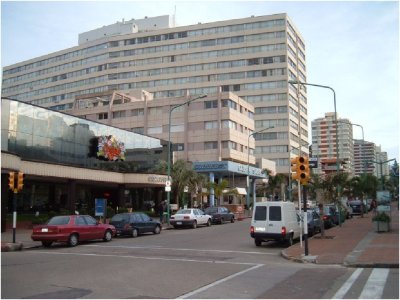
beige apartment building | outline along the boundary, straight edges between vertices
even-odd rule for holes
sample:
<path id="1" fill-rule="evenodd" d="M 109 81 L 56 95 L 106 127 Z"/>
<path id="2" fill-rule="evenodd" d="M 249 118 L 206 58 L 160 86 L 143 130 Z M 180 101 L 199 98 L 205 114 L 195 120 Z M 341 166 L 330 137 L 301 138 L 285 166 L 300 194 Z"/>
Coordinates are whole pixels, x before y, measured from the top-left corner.
<path id="1" fill-rule="evenodd" d="M 249 183 L 254 195 L 256 180 L 266 178 L 261 169 L 268 168 L 275 174 L 275 168 L 270 168 L 265 160 L 260 160 L 256 168 L 254 155 L 255 139 L 249 137 L 254 130 L 254 107 L 233 93 L 229 92 L 221 92 L 207 96 L 193 97 L 188 94 L 182 97 L 170 97 L 162 100 L 154 99 L 152 94 L 143 90 L 134 95 L 129 95 L 119 92 L 91 94 L 77 97 L 71 112 L 74 115 L 138 133 L 145 134 L 163 140 L 171 140 L 172 146 L 173 161 L 181 159 L 192 163 L 197 172 L 204 173 L 209 177 L 210 181 L 226 179 L 232 189 L 237 187 L 239 192 L 246 194 L 247 183 L 246 179 L 249 175 Z M 239 204 L 245 202 L 234 198 L 231 204 Z M 213 193 L 210 202 L 214 203 Z"/>
<path id="2" fill-rule="evenodd" d="M 258 16 L 185 26 L 175 26 L 170 16 L 164 16 L 119 22 L 80 34 L 78 45 L 3 68 L 2 96 L 66 112 L 73 110 L 76 99 L 84 95 L 117 91 L 132 95 L 143 89 L 153 95 L 153 102 L 169 102 L 172 97 L 195 97 L 204 93 L 216 101 L 220 92 L 232 92 L 254 107 L 255 132 L 271 126 L 275 128 L 254 135 L 256 142 L 254 154 L 258 159 L 264 158 L 275 161 L 277 173 L 289 173 L 291 156 L 299 155 L 299 140 L 302 153 L 308 153 L 307 104 L 306 88 L 297 92 L 296 87 L 288 84 L 288 80 L 306 81 L 305 41 L 286 13 Z M 157 118 L 149 114 L 146 134 L 163 136 L 165 131 L 160 132 L 160 124 L 156 124 Z M 197 150 L 196 159 L 215 159 L 202 154 L 198 144 L 186 142 L 193 155 Z M 243 160 L 246 155 L 240 150 L 247 145 L 237 144 L 237 153 L 232 152 L 232 160 Z M 140 132 L 140 125 L 131 123 L 131 127 Z M 238 131 L 237 135 L 246 141 L 246 134 Z M 227 152 L 222 148 L 218 156 L 225 157 Z M 199 115 L 195 119 L 204 122 Z M 179 155 L 188 155 L 183 151 Z"/>
<path id="3" fill-rule="evenodd" d="M 173 147 L 174 160 L 182 159 L 189 162 L 216 161 L 232 161 L 244 164 L 255 164 L 254 150 L 255 144 L 254 138 L 247 138 L 254 130 L 254 107 L 236 95 L 230 92 L 223 92 L 195 100 L 188 105 L 184 103 L 196 98 L 189 95 L 181 97 L 174 97 L 166 98 L 161 101 L 153 98 L 151 93 L 142 90 L 136 97 L 118 92 L 93 94 L 77 97 L 71 112 L 74 115 L 120 128 L 143 134 L 168 141 L 170 134 Z M 169 128 L 169 119 L 171 111 L 171 125 Z"/>
<path id="4" fill-rule="evenodd" d="M 354 163 L 355 175 L 358 176 L 364 173 L 375 175 L 375 165 L 372 161 L 376 161 L 376 148 L 375 143 L 363 140 L 355 139 L 354 142 Z"/>
<path id="5" fill-rule="evenodd" d="M 337 172 L 337 163 L 339 160 L 339 166 L 340 170 L 350 174 L 350 176 L 354 176 L 354 158 L 353 135 L 352 125 L 349 119 L 341 119 L 336 114 L 337 122 L 337 127 L 335 120 L 335 113 L 331 112 L 325 113 L 325 117 L 316 119 L 312 121 L 312 149 L 313 157 L 318 157 L 318 168 L 314 169 L 314 173 L 319 174 L 325 174 Z M 338 139 L 338 149 L 336 146 L 336 136 Z"/>

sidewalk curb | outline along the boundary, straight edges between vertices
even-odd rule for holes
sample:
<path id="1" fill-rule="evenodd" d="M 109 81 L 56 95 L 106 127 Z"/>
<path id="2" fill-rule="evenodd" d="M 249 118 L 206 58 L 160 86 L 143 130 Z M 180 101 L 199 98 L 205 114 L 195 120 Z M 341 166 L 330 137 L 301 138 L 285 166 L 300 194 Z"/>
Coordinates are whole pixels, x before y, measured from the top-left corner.
<path id="1" fill-rule="evenodd" d="M 1 252 L 21 251 L 23 247 L 23 244 L 21 243 L 3 243 L 2 241 L 1 246 Z"/>
<path id="2" fill-rule="evenodd" d="M 335 265 L 340 265 L 345 267 L 354 268 L 389 268 L 398 269 L 399 267 L 399 263 L 347 263 L 345 262 L 341 264 L 337 264 Z M 317 258 L 313 261 L 308 260 L 310 259 L 299 258 L 287 255 L 286 250 L 286 249 L 281 251 L 281 256 L 286 259 L 294 262 L 301 263 L 312 263 L 317 265 L 319 264 L 316 262 Z"/>

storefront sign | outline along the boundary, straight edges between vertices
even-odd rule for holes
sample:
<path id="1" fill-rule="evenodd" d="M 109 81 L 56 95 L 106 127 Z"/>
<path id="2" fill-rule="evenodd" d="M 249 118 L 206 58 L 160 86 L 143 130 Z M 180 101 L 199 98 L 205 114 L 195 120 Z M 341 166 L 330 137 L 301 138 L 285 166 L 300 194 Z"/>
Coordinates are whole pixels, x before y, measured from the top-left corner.
<path id="1" fill-rule="evenodd" d="M 106 208 L 106 204 L 107 200 L 103 198 L 96 198 L 95 201 L 95 216 L 104 217 L 105 215 Z"/>

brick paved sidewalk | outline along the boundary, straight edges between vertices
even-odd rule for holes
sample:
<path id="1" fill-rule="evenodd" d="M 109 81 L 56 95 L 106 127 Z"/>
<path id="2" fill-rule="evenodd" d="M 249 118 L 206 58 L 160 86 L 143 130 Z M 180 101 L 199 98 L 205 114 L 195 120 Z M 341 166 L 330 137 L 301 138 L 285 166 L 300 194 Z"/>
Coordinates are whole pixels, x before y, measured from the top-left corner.
<path id="1" fill-rule="evenodd" d="M 399 262 L 399 213 L 396 202 L 392 207 L 391 217 L 392 215 L 391 232 L 378 233 L 373 230 L 372 213 L 366 214 L 363 218 L 356 216 L 348 220 L 340 226 L 335 227 L 325 231 L 326 238 L 321 239 L 320 233 L 308 240 L 308 257 L 305 256 L 304 241 L 301 249 L 300 242 L 282 251 L 282 255 L 287 258 L 295 261 L 304 262 L 314 262 L 318 264 L 339 264 L 348 266 L 371 267 L 391 267 L 398 268 Z"/>

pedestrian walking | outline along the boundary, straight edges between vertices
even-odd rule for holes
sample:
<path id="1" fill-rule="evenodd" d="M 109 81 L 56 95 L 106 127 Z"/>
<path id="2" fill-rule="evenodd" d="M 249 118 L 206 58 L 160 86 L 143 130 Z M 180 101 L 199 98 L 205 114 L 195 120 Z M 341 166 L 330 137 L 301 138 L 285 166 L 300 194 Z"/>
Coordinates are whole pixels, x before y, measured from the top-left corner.
<path id="1" fill-rule="evenodd" d="M 160 223 L 163 224 L 164 218 L 165 205 L 165 201 L 161 201 L 159 205 L 158 206 L 158 211 L 160 219 Z"/>
<path id="2" fill-rule="evenodd" d="M 373 199 L 370 204 L 370 211 L 372 211 L 375 216 L 376 213 L 377 203 L 376 199 Z"/>

